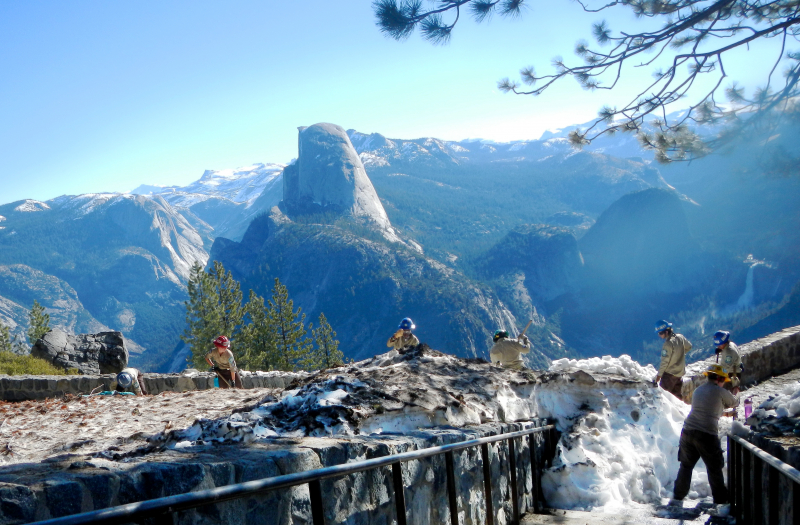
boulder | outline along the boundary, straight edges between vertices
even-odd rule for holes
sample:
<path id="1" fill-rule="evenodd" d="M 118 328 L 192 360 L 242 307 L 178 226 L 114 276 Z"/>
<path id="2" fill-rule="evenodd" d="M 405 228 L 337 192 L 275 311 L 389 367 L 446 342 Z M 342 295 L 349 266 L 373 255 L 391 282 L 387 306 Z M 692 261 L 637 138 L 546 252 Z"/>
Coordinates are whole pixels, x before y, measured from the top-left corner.
<path id="1" fill-rule="evenodd" d="M 104 332 L 93 334 L 80 334 L 74 335 L 58 330 L 52 330 L 36 342 L 31 351 L 32 356 L 46 360 L 55 366 L 66 370 L 74 368 L 84 375 L 114 374 L 118 373 L 127 366 L 129 356 L 122 333 L 114 331 Z"/>

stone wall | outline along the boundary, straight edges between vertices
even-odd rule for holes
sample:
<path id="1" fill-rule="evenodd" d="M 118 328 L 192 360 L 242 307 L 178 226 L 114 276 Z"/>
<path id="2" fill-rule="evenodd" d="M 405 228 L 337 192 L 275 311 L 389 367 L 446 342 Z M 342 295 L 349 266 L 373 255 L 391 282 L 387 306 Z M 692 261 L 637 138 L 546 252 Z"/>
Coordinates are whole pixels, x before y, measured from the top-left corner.
<path id="1" fill-rule="evenodd" d="M 744 368 L 741 379 L 743 385 L 751 384 L 779 374 L 788 370 L 800 367 L 800 326 L 795 326 L 739 346 L 739 350 Z M 715 364 L 715 356 L 707 359 L 693 363 L 687 366 L 683 387 L 684 400 L 690 403 L 692 394 L 695 388 L 707 380 L 702 374 L 710 364 Z"/>
<path id="2" fill-rule="evenodd" d="M 80 395 L 89 393 L 93 390 L 109 390 L 116 376 L 112 374 L 102 375 L 41 376 L 24 375 L 20 376 L 0 375 L 0 399 L 7 401 L 21 401 L 58 397 L 68 394 Z M 189 374 L 144 374 L 144 383 L 148 393 L 154 395 L 164 392 L 181 392 L 214 388 L 214 373 L 198 373 Z M 243 388 L 285 388 L 294 380 L 305 375 L 304 373 L 281 372 L 253 373 L 242 371 Z"/>
<path id="3" fill-rule="evenodd" d="M 270 442 L 241 446 L 228 445 L 193 447 L 119 461 L 77 456 L 65 456 L 46 463 L 8 466 L 0 470 L 0 525 L 14 525 L 161 497 L 357 461 L 513 431 L 544 421 L 518 424 L 486 424 L 468 429 L 432 429 L 408 434 L 345 438 L 274 439 Z M 322 481 L 325 522 L 329 525 L 388 525 L 396 523 L 391 467 Z M 307 484 L 297 487 L 183 512 L 165 522 L 177 524 L 220 524 L 227 523 L 269 525 L 312 523 Z M 440 456 L 402 464 L 408 522 L 417 525 L 449 523 L 445 457 Z M 459 521 L 462 525 L 478 525 L 486 522 L 482 459 L 479 447 L 454 453 Z M 512 519 L 509 461 L 509 448 L 505 442 L 489 446 L 492 481 L 492 495 L 495 523 L 509 523 Z M 532 482 L 528 438 L 516 440 L 518 494 L 523 513 L 532 507 Z M 541 459 L 545 457 L 544 442 L 539 437 L 535 451 Z"/>

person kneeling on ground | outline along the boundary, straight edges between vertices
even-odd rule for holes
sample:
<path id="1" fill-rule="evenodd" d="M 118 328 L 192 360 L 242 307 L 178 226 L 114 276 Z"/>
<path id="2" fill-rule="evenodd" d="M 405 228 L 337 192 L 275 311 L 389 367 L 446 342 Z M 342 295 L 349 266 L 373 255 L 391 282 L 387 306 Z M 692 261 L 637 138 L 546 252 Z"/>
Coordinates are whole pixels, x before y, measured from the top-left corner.
<path id="1" fill-rule="evenodd" d="M 680 466 L 674 486 L 674 495 L 670 505 L 680 505 L 690 490 L 693 469 L 700 458 L 704 461 L 713 498 L 715 504 L 721 506 L 728 503 L 728 493 L 723 476 L 724 459 L 718 434 L 718 421 L 726 409 L 738 406 L 738 398 L 722 386 L 728 379 L 727 374 L 720 365 L 713 364 L 703 373 L 709 380 L 695 390 L 692 399 L 691 410 L 684 423 L 680 438 L 679 455 Z"/>
<path id="2" fill-rule="evenodd" d="M 238 370 L 233 354 L 230 349 L 230 340 L 223 335 L 214 340 L 215 349 L 205 356 L 205 360 L 209 364 L 220 379 L 220 388 L 243 388 Z"/>
<path id="3" fill-rule="evenodd" d="M 682 335 L 673 332 L 672 323 L 660 319 L 655 326 L 655 331 L 664 341 L 661 354 L 661 360 L 655 382 L 679 399 L 683 400 L 682 393 L 682 379 L 685 372 L 685 357 L 692 347 L 691 343 Z"/>
<path id="4" fill-rule="evenodd" d="M 508 332 L 504 330 L 496 330 L 493 337 L 494 344 L 490 350 L 490 357 L 491 363 L 496 364 L 504 368 L 515 370 L 523 370 L 524 364 L 520 354 L 528 354 L 530 350 L 530 345 L 528 337 L 523 334 L 515 340 L 508 339 Z"/>
<path id="5" fill-rule="evenodd" d="M 396 350 L 406 349 L 404 348 L 414 347 L 420 344 L 419 338 L 412 334 L 411 330 L 415 329 L 415 326 L 410 318 L 404 318 L 401 322 L 396 332 L 391 336 L 387 342 L 387 346 Z"/>
<path id="6" fill-rule="evenodd" d="M 119 392 L 131 392 L 138 396 L 147 395 L 147 392 L 145 388 L 142 374 L 137 368 L 126 367 L 116 377 L 115 385 L 112 385 L 112 390 Z"/>

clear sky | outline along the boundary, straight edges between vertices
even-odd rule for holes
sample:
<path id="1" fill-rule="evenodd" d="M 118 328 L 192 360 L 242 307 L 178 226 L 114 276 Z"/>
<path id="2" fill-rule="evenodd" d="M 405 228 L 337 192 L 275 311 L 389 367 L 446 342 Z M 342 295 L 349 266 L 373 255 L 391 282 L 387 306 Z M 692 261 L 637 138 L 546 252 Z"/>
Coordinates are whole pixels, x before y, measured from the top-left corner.
<path id="1" fill-rule="evenodd" d="M 613 92 L 586 93 L 570 78 L 538 98 L 500 93 L 495 82 L 504 77 L 516 78 L 520 68 L 532 65 L 540 72 L 549 71 L 550 59 L 558 54 L 574 61 L 574 42 L 590 35 L 591 23 L 606 17 L 615 29 L 639 24 L 627 10 L 608 14 L 587 14 L 570 0 L 533 1 L 520 20 L 496 17 L 480 25 L 466 19 L 456 28 L 449 46 L 432 46 L 416 34 L 402 43 L 384 37 L 376 27 L 370 0 L 289 0 L 177 1 L 36 0 L 0 2 L 0 204 L 27 198 L 45 200 L 64 194 L 131 190 L 141 184 L 182 185 L 198 179 L 204 170 L 233 168 L 259 162 L 286 163 L 297 155 L 297 127 L 323 122 L 404 139 L 432 136 L 448 140 L 482 138 L 504 141 L 539 138 L 543 131 L 591 120 L 603 104 L 624 104 L 634 93 L 632 85 Z M 758 58 L 758 45 L 749 53 L 762 68 L 767 62 Z M 631 71 L 646 80 L 651 71 Z M 755 77 L 743 60 L 741 70 Z"/>

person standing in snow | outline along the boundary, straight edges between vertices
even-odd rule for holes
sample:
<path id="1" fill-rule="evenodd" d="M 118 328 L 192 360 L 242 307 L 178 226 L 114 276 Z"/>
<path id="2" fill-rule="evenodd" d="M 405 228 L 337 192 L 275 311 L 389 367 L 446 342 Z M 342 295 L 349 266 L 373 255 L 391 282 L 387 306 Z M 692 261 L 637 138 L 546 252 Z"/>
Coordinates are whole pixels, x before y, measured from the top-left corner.
<path id="1" fill-rule="evenodd" d="M 142 373 L 138 369 L 130 367 L 126 367 L 116 376 L 116 380 L 111 389 L 118 392 L 131 392 L 138 396 L 147 395 L 147 392 L 145 388 Z"/>
<path id="2" fill-rule="evenodd" d="M 718 421 L 725 409 L 738 407 L 739 399 L 721 385 L 730 380 L 721 365 L 711 364 L 704 374 L 708 379 L 707 383 L 703 384 L 694 391 L 691 410 L 685 421 L 680 438 L 679 458 L 680 466 L 674 486 L 674 496 L 670 504 L 680 503 L 690 491 L 692 470 L 701 457 L 705 463 L 714 503 L 718 505 L 728 504 L 728 493 L 723 476 L 724 459 L 718 434 Z"/>
<path id="3" fill-rule="evenodd" d="M 515 370 L 523 370 L 524 364 L 521 355 L 529 353 L 530 349 L 530 345 L 528 337 L 523 334 L 515 340 L 509 339 L 507 330 L 498 330 L 494 332 L 493 340 L 494 344 L 490 350 L 490 357 L 491 363 L 496 364 L 504 368 Z"/>
<path id="4" fill-rule="evenodd" d="M 410 318 L 404 318 L 399 325 L 397 331 L 391 336 L 387 342 L 387 346 L 396 350 L 406 349 L 404 348 L 414 347 L 420 344 L 419 340 L 412 332 L 415 326 Z"/>
<path id="5" fill-rule="evenodd" d="M 685 372 L 685 357 L 692 347 L 691 343 L 683 335 L 674 333 L 672 329 L 672 323 L 660 319 L 655 326 L 655 330 L 664 341 L 661 354 L 661 360 L 655 382 L 679 399 L 683 400 L 681 391 L 682 387 L 682 379 Z"/>
<path id="6" fill-rule="evenodd" d="M 220 377 L 220 388 L 243 388 L 238 370 L 233 354 L 230 349 L 230 340 L 223 335 L 214 340 L 215 349 L 205 356 L 205 360 L 211 366 L 213 371 Z"/>
<path id="7" fill-rule="evenodd" d="M 714 335 L 713 339 L 715 347 L 716 361 L 725 371 L 730 379 L 730 382 L 726 382 L 724 387 L 732 392 L 734 395 L 739 393 L 740 380 L 739 375 L 742 369 L 741 359 L 737 345 L 730 340 L 730 333 L 726 331 L 717 331 Z"/>

